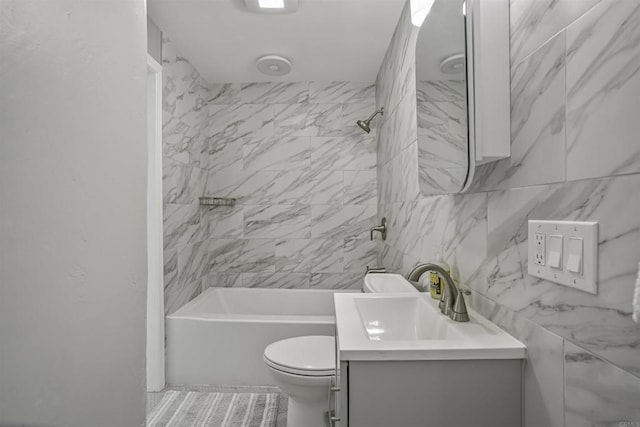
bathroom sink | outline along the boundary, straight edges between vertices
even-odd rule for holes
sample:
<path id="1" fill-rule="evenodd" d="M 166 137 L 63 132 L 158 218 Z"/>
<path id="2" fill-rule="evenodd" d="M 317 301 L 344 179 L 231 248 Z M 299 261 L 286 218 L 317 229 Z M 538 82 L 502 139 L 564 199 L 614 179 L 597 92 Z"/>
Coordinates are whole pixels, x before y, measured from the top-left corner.
<path id="1" fill-rule="evenodd" d="M 417 293 L 389 293 L 385 294 L 363 293 L 346 293 L 334 295 L 338 348 L 341 360 L 458 360 L 481 359 L 522 359 L 525 355 L 525 346 L 517 340 L 470 308 L 470 322 L 455 322 L 440 312 L 437 301 L 431 298 L 429 294 L 416 292 Z"/>
<path id="2" fill-rule="evenodd" d="M 402 276 L 398 274 L 386 273 L 369 273 L 364 276 L 364 281 L 363 290 L 367 293 L 418 293 L 417 289 L 412 285 Z"/>
<path id="3" fill-rule="evenodd" d="M 376 341 L 408 341 L 457 339 L 462 338 L 460 332 L 455 330 L 445 317 L 432 310 L 424 299 L 408 297 L 400 298 L 376 298 L 356 299 L 355 305 L 369 340 Z"/>

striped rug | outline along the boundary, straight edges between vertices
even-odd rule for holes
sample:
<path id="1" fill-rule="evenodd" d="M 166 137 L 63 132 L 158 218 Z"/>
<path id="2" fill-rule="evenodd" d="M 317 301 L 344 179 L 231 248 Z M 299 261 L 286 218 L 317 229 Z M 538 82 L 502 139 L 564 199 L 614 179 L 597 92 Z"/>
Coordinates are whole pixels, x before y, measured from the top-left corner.
<path id="1" fill-rule="evenodd" d="M 215 393 L 184 391 L 167 391 L 161 400 L 147 419 L 147 427 L 267 427 L 272 427 L 276 425 L 280 395 L 273 393 Z"/>

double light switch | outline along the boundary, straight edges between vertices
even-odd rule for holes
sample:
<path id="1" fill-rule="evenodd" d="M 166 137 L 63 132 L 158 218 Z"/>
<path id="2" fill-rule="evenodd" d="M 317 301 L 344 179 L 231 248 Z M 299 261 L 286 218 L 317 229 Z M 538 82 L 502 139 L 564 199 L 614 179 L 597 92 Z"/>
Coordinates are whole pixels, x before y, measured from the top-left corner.
<path id="1" fill-rule="evenodd" d="M 597 294 L 597 222 L 551 221 L 540 221 L 530 220 L 528 228 L 529 233 L 528 246 L 528 274 L 587 292 Z"/>

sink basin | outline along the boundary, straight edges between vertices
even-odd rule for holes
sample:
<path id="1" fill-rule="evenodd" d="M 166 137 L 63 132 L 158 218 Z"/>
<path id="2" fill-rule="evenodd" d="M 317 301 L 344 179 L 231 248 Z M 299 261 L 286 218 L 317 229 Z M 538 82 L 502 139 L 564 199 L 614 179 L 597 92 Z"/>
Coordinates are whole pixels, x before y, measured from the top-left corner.
<path id="1" fill-rule="evenodd" d="M 440 312 L 437 301 L 431 298 L 429 294 L 415 292 L 413 293 L 340 293 L 334 295 L 338 349 L 341 360 L 456 360 L 483 359 L 522 359 L 525 355 L 525 346 L 507 333 L 469 308 L 470 322 L 455 322 Z"/>
<path id="2" fill-rule="evenodd" d="M 462 339 L 461 333 L 453 328 L 447 318 L 434 311 L 423 299 L 407 297 L 401 298 L 383 299 L 378 298 L 356 299 L 355 305 L 369 340 L 376 341 L 408 341 L 429 340 Z"/>
<path id="3" fill-rule="evenodd" d="M 364 276 L 364 283 L 363 290 L 367 293 L 418 293 L 417 289 L 412 285 L 402 276 L 398 274 L 386 273 L 369 273 Z"/>

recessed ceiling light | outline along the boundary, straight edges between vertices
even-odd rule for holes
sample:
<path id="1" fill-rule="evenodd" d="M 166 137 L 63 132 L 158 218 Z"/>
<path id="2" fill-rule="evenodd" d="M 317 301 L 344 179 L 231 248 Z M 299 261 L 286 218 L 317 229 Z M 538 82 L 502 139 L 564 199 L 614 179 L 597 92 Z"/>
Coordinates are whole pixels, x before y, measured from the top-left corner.
<path id="1" fill-rule="evenodd" d="M 256 61 L 256 66 L 261 73 L 271 76 L 281 76 L 286 74 L 290 72 L 292 68 L 292 63 L 287 59 L 281 56 L 277 55 L 267 55 L 260 58 Z"/>
<path id="2" fill-rule="evenodd" d="M 285 7 L 284 2 L 284 0 L 258 0 L 259 7 L 262 8 L 269 8 L 267 9 L 274 8 L 279 8 L 281 9 Z"/>
<path id="3" fill-rule="evenodd" d="M 296 12 L 298 8 L 298 0 L 244 0 L 246 6 L 249 11 L 257 13 L 270 14 L 283 14 Z"/>
<path id="4" fill-rule="evenodd" d="M 464 54 L 456 54 L 446 58 L 441 62 L 440 67 L 441 72 L 445 74 L 453 74 L 465 72 L 465 58 Z"/>

